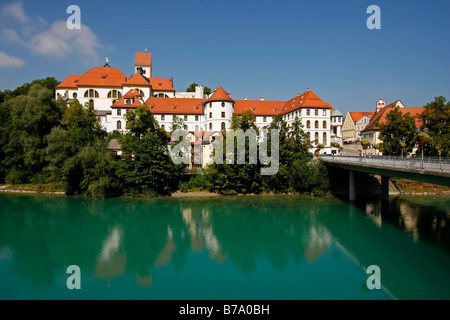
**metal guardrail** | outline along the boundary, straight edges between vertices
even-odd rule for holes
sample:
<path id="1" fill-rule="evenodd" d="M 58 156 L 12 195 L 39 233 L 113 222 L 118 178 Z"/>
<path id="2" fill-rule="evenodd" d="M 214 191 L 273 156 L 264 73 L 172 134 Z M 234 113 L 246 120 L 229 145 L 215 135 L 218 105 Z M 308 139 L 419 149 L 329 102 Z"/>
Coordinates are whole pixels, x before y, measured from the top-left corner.
<path id="1" fill-rule="evenodd" d="M 328 155 L 320 155 L 320 158 L 332 162 L 345 162 L 350 163 L 373 164 L 397 168 L 406 168 L 423 170 L 450 172 L 450 158 L 430 157 L 409 157 L 387 156 L 350 156 Z"/>

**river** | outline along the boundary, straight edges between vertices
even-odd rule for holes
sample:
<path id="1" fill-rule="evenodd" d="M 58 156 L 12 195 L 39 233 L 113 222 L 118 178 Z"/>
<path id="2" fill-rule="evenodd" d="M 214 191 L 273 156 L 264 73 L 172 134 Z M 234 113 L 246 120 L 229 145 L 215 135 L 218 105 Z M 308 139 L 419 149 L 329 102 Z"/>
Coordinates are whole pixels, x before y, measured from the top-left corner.
<path id="1" fill-rule="evenodd" d="M 34 195 L 0 194 L 0 299 L 280 299 L 450 299 L 450 196 L 406 197 L 393 198 L 389 205 L 368 201 L 351 204 L 334 197 L 284 196 L 245 196 L 202 198 L 111 199 L 99 200 L 77 197 Z M 67 268 L 72 265 L 79 266 L 80 289 L 69 290 L 67 286 Z M 369 266 L 379 266 L 380 289 L 367 287 L 370 272 L 366 273 Z"/>

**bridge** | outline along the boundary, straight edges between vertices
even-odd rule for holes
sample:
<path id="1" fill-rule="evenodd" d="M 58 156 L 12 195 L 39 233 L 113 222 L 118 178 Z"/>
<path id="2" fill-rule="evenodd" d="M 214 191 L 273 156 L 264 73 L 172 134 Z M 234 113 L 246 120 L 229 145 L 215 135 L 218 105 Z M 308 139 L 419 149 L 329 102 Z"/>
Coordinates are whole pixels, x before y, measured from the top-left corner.
<path id="1" fill-rule="evenodd" d="M 391 177 L 394 177 L 447 186 L 450 186 L 450 159 L 437 157 L 406 157 L 384 156 L 371 156 L 367 157 L 322 155 L 319 157 L 328 165 L 337 168 L 349 171 L 349 200 L 352 201 L 356 200 L 355 171 L 367 173 L 381 176 L 381 193 L 383 199 L 388 199 L 389 195 L 389 181 Z"/>

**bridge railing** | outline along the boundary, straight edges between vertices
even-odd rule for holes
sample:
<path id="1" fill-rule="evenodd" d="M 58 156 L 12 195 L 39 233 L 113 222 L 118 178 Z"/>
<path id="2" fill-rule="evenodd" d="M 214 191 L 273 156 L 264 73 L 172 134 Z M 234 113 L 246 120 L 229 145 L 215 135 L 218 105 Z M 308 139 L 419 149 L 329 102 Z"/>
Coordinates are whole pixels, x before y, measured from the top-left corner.
<path id="1" fill-rule="evenodd" d="M 450 158 L 432 157 L 410 157 L 388 156 L 351 156 L 329 155 L 320 155 L 321 158 L 327 161 L 336 162 L 343 162 L 371 164 L 393 167 L 409 168 L 413 169 L 443 171 L 450 172 Z"/>

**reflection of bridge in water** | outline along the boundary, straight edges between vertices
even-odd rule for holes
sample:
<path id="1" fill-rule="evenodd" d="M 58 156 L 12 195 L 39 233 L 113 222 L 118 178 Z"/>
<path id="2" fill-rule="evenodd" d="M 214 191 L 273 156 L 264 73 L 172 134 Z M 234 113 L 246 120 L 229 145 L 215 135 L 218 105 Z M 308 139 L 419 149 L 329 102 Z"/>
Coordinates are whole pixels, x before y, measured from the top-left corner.
<path id="1" fill-rule="evenodd" d="M 357 180 L 355 176 L 355 171 L 368 174 L 381 175 L 381 194 L 383 199 L 387 201 L 389 194 L 389 178 L 394 177 L 447 186 L 450 186 L 450 159 L 446 158 L 430 157 L 419 158 L 407 157 L 378 156 L 370 157 L 344 156 L 337 156 L 321 155 L 321 159 L 329 166 L 342 170 L 348 171 L 348 176 L 349 186 L 348 190 L 349 194 L 349 200 L 353 201 L 356 200 Z M 361 175 L 357 177 L 361 179 Z"/>

